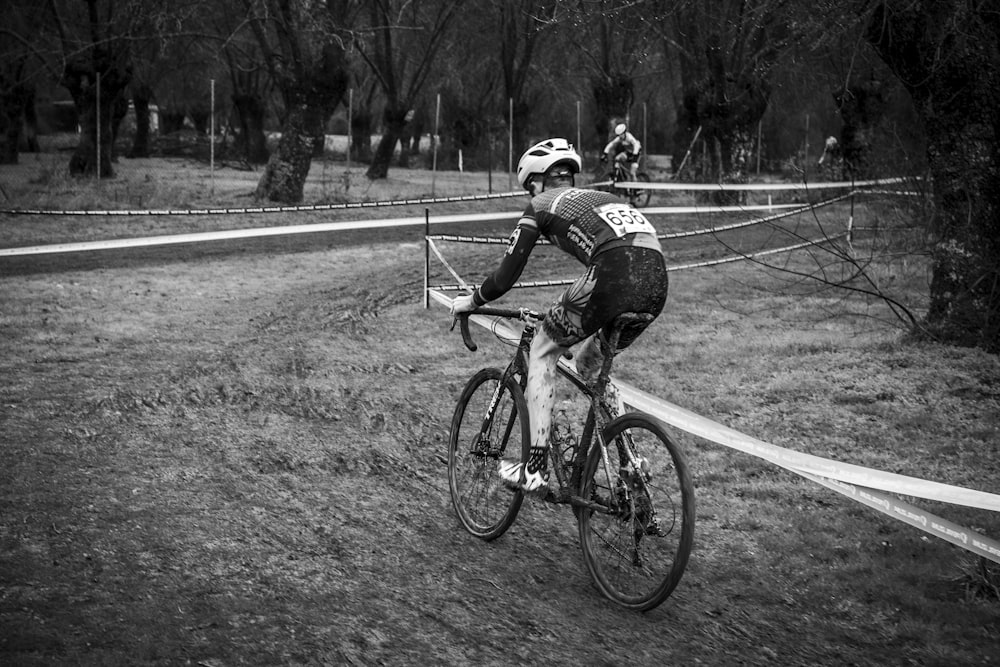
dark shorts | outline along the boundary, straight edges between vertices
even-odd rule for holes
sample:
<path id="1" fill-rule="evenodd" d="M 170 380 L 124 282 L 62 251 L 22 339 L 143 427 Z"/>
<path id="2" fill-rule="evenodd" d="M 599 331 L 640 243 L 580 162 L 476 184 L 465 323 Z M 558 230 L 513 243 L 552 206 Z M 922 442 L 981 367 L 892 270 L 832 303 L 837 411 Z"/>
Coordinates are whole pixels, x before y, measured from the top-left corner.
<path id="1" fill-rule="evenodd" d="M 664 305 L 668 289 L 668 276 L 662 254 L 654 249 L 639 247 L 618 247 L 599 254 L 580 278 L 571 285 L 549 309 L 543 324 L 546 333 L 558 344 L 568 347 L 581 341 L 603 328 L 606 335 L 610 334 L 611 325 L 617 316 L 626 312 L 648 313 L 658 317 Z M 637 324 L 622 331 L 618 346 L 621 350 L 631 344 L 648 325 Z"/>

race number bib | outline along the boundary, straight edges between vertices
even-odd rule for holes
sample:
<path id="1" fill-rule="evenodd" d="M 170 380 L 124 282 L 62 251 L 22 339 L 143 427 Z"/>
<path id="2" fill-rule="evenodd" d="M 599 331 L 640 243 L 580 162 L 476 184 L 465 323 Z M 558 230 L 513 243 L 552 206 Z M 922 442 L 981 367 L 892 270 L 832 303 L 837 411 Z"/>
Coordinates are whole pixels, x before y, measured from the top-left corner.
<path id="1" fill-rule="evenodd" d="M 623 203 L 613 202 L 598 207 L 594 210 L 598 215 L 614 232 L 620 238 L 633 233 L 645 233 L 656 234 L 655 229 L 644 215 L 637 210 Z"/>

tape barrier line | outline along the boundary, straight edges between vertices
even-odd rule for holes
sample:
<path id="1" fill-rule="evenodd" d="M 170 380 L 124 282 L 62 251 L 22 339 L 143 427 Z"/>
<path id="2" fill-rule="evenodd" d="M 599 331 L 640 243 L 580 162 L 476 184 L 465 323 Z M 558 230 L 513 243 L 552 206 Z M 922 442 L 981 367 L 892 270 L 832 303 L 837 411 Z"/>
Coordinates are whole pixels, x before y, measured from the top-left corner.
<path id="1" fill-rule="evenodd" d="M 130 209 L 108 210 L 53 210 L 31 209 L 0 209 L 0 214 L 17 215 L 82 216 L 184 216 L 273 213 L 312 212 L 324 211 L 444 203 L 499 199 L 526 196 L 524 191 L 512 191 L 503 193 L 497 193 L 397 200 L 358 202 L 348 202 L 332 204 L 298 205 L 259 207 L 230 207 L 195 209 Z"/>
<path id="2" fill-rule="evenodd" d="M 715 227 L 657 235 L 660 240 L 667 240 L 730 231 L 759 224 L 766 224 L 814 210 L 830 205 L 851 197 L 853 192 L 812 204 L 802 205 L 796 204 L 794 210 L 786 211 L 767 216 Z"/>
<path id="3" fill-rule="evenodd" d="M 423 217 L 413 217 L 378 220 L 365 220 L 232 230 L 97 241 L 65 243 L 48 245 L 7 248 L 0 248 L 0 258 L 31 255 L 148 247 L 166 245 L 255 238 L 325 232 L 403 226 L 465 222 L 489 222 L 515 220 L 520 212 L 508 213 L 497 213 L 445 215 L 432 217 L 428 220 Z"/>
<path id="4" fill-rule="evenodd" d="M 894 493 L 992 511 L 1000 511 L 1000 495 L 862 467 L 795 451 L 764 442 L 637 389 L 626 383 L 616 382 L 623 400 L 638 409 L 647 412 L 684 431 L 722 445 L 762 458 L 782 467 L 805 472 L 853 485 L 873 488 Z"/>
<path id="5" fill-rule="evenodd" d="M 893 517 L 992 560 L 1000 562 L 1000 543 L 887 495 L 892 493 L 1000 512 L 1000 495 L 857 466 L 798 452 L 764 442 L 647 393 L 623 382 L 615 381 L 622 399 L 629 406 L 647 413 L 674 427 L 698 437 L 755 456 L 812 480 Z M 487 329 L 501 331 L 505 336 L 516 338 L 519 332 L 510 324 L 493 318 L 475 316 L 470 319 Z M 452 299 L 441 292 L 431 291 L 430 296 L 441 305 L 450 306 Z M 560 359 L 560 367 L 567 372 L 576 372 L 565 359 Z"/>
<path id="6" fill-rule="evenodd" d="M 790 470 L 825 487 L 939 538 L 961 547 L 984 558 L 1000 563 L 1000 542 L 969 529 L 875 489 L 857 486 L 811 474 L 798 470 Z"/>
<path id="7" fill-rule="evenodd" d="M 786 203 L 782 204 L 757 204 L 710 206 L 678 206 L 646 207 L 641 209 L 642 213 L 667 215 L 676 214 L 701 214 L 734 213 L 753 211 L 764 211 L 800 208 L 803 204 L 795 203 Z"/>
<path id="8" fill-rule="evenodd" d="M 492 245 L 504 245 L 506 246 L 510 244 L 510 237 L 490 237 L 468 236 L 439 234 L 426 236 L 428 240 L 433 240 L 457 242 Z M 545 237 L 539 237 L 536 242 L 537 245 L 553 245 Z"/>
<path id="9" fill-rule="evenodd" d="M 817 246 L 849 236 L 847 231 L 839 234 L 814 240 L 808 240 L 798 244 L 744 254 L 735 255 L 717 259 L 683 265 L 678 265 L 667 267 L 667 271 L 677 271 L 717 265 L 739 261 L 749 260 L 780 253 L 789 252 L 807 247 Z"/>
<path id="10" fill-rule="evenodd" d="M 438 216 L 428 219 L 414 217 L 378 220 L 350 221 L 180 234 L 5 248 L 0 248 L 0 258 L 36 255 L 150 247 L 168 245 L 266 237 L 399 226 L 469 222 L 511 222 L 517 219 L 521 212 L 510 212 Z M 235 213 L 260 213 L 332 210 L 338 208 L 363 208 L 367 207 L 496 198 L 524 195 L 520 192 L 491 195 L 409 200 L 287 207 L 271 207 L 186 210 L 108 211 L 71 211 L 7 210 L 0 213 L 64 215 L 179 215 Z M 661 235 L 661 239 L 712 233 L 766 222 L 797 213 L 797 211 L 710 229 Z M 735 211 L 749 210 L 749 207 L 723 207 L 707 208 L 691 207 L 690 211 L 706 213 L 728 209 Z M 819 204 L 798 207 L 803 211 L 850 196 L 845 195 Z M 670 206 L 663 209 L 647 209 L 649 214 L 676 212 Z M 779 205 L 785 207 L 799 205 Z"/>
<path id="11" fill-rule="evenodd" d="M 450 265 L 444 258 L 434 242 L 428 238 L 426 242 L 431 250 L 443 265 L 448 272 L 458 281 L 459 287 L 471 293 L 475 288 L 468 285 L 464 280 Z"/>
<path id="12" fill-rule="evenodd" d="M 682 265 L 666 266 L 666 271 L 671 272 L 748 260 L 785 252 L 789 252 L 806 247 L 815 246 L 847 237 L 848 233 L 844 232 L 837 235 L 804 242 L 788 246 L 749 253 L 729 256 L 717 259 Z M 556 279 L 539 281 L 519 282 L 512 285 L 511 289 L 570 285 L 577 279 Z M 443 238 L 427 236 L 427 241 L 435 254 L 446 268 L 458 281 L 462 280 L 450 267 L 432 240 Z M 468 285 L 463 282 L 459 284 L 441 284 L 429 288 L 441 291 L 453 291 L 470 288 L 475 289 L 478 285 Z M 446 238 L 443 240 L 454 240 Z"/>
<path id="13" fill-rule="evenodd" d="M 903 183 L 910 179 L 899 177 L 849 182 L 831 182 L 765 183 L 718 183 L 714 184 L 674 182 L 667 183 L 659 182 L 621 182 L 617 184 L 617 188 L 640 189 L 644 190 L 689 191 L 802 191 L 826 189 L 862 188 Z"/>

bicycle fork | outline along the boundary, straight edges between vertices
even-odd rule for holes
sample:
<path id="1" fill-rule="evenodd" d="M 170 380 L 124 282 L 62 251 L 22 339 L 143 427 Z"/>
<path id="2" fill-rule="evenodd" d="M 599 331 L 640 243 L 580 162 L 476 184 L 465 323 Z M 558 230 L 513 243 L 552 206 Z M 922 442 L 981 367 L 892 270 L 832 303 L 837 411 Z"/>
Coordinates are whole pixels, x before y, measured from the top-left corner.
<path id="1" fill-rule="evenodd" d="M 500 447 L 495 451 L 489 436 L 493 426 L 495 414 L 506 385 L 507 378 L 505 374 L 495 388 L 485 415 L 480 426 L 479 432 L 473 443 L 473 449 L 470 453 L 474 455 L 482 455 L 484 459 L 494 456 L 498 458 L 504 453 L 503 449 L 509 440 L 514 427 L 517 422 L 516 404 L 512 406 L 510 418 L 507 422 L 503 436 L 499 439 Z"/>

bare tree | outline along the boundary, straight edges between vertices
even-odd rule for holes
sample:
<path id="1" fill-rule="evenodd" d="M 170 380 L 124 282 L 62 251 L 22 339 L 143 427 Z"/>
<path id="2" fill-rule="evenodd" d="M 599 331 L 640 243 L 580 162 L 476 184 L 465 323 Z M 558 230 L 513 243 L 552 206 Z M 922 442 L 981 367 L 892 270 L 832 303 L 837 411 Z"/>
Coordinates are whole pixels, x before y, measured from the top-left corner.
<path id="1" fill-rule="evenodd" d="M 650 0 L 579 0 L 575 3 L 558 3 L 558 17 L 564 36 L 573 46 L 587 75 L 594 106 L 594 134 L 589 140 L 603 147 L 615 122 L 629 120 L 635 99 L 635 80 L 637 75 L 648 67 L 655 54 L 654 46 L 656 19 L 662 11 L 661 3 Z"/>
<path id="2" fill-rule="evenodd" d="M 357 6 L 356 0 L 329 0 L 325 2 L 311 2 L 307 0 L 243 0 L 249 25 L 257 39 L 273 80 L 284 100 L 284 115 L 278 147 L 270 158 L 256 190 L 256 197 L 284 203 L 296 203 L 302 200 L 316 139 L 324 135 L 326 122 L 346 93 L 349 85 L 349 68 L 347 60 L 349 37 L 347 30 Z"/>
<path id="3" fill-rule="evenodd" d="M 251 31 L 241 29 L 244 18 L 242 12 L 237 11 L 234 3 L 217 5 L 215 33 L 225 38 L 222 44 L 221 56 L 227 64 L 233 108 L 238 126 L 236 133 L 237 149 L 242 159 L 253 165 L 266 164 L 270 157 L 265 130 L 269 98 L 273 90 L 273 83 L 256 35 Z"/>
<path id="4" fill-rule="evenodd" d="M 910 93 L 923 122 L 927 139 L 927 153 L 934 199 L 932 275 L 927 325 L 940 339 L 1000 352 L 1000 38 L 1000 9 L 990 0 L 888 0 L 876 2 L 865 34 Z"/>
<path id="5" fill-rule="evenodd" d="M 22 129 L 26 127 L 30 133 L 36 130 L 27 122 L 33 119 L 35 89 L 40 80 L 46 76 L 46 69 L 49 64 L 49 57 L 40 47 L 39 40 L 31 37 L 33 33 L 37 34 L 37 26 L 42 23 L 46 9 L 26 0 L 11 1 L 4 16 L 4 25 L 0 26 L 0 165 L 17 163 L 22 139 Z M 27 139 L 29 149 L 37 150 L 37 140 L 31 134 Z"/>
<path id="6" fill-rule="evenodd" d="M 393 153 L 429 76 L 437 54 L 444 43 L 446 32 L 463 0 L 442 0 L 422 3 L 399 0 L 368 0 L 368 13 L 370 38 L 361 43 L 359 48 L 361 55 L 377 79 L 384 97 L 383 124 L 382 135 L 367 173 L 370 180 L 386 178 Z"/>
<path id="7" fill-rule="evenodd" d="M 531 77 L 539 50 L 545 43 L 544 37 L 552 34 L 558 28 L 559 2 L 542 0 L 521 0 L 517 2 L 502 0 L 494 0 L 493 5 L 498 21 L 500 39 L 499 50 L 499 59 L 502 76 L 504 97 L 499 115 L 506 117 L 508 103 L 513 108 L 513 142 L 515 146 L 525 146 L 532 108 L 527 99 Z"/>
<path id="8" fill-rule="evenodd" d="M 771 90 L 771 76 L 785 50 L 793 43 L 796 36 L 790 21 L 790 3 L 785 0 L 753 0 L 741 1 L 719 0 L 683 0 L 660 20 L 668 61 L 677 63 L 682 84 L 682 91 L 675 145 L 680 151 L 687 147 L 693 135 L 701 128 L 700 136 L 707 143 L 710 167 L 705 176 L 720 181 L 739 181 L 745 179 L 757 125 L 768 106 Z"/>
<path id="9" fill-rule="evenodd" d="M 70 160 L 69 171 L 74 175 L 99 174 L 101 178 L 113 176 L 112 163 L 114 135 L 127 107 L 127 91 L 132 78 L 130 39 L 143 8 L 141 0 L 134 0 L 117 4 L 95 0 L 73 3 L 68 0 L 49 0 L 48 5 L 62 48 L 63 59 L 61 84 L 68 90 L 78 110 L 81 131 L 78 144 Z"/>

